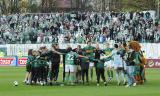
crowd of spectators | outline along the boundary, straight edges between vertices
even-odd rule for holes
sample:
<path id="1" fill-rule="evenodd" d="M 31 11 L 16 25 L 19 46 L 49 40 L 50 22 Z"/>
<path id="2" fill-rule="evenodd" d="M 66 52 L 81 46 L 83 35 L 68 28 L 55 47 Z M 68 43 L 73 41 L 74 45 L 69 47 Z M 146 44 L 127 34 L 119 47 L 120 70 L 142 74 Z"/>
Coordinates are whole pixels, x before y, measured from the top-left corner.
<path id="1" fill-rule="evenodd" d="M 112 12 L 108 13 L 84 12 L 72 12 L 68 13 L 53 13 L 39 14 L 41 13 L 33 14 L 18 14 L 4 15 L 0 16 L 0 44 L 37 44 L 46 43 L 44 44 L 56 42 L 57 43 L 78 43 L 80 44 L 85 43 L 88 41 L 103 43 L 106 41 L 111 40 L 115 40 L 116 42 L 120 42 L 134 40 L 141 42 L 154 43 L 160 42 L 160 31 L 158 22 L 154 20 L 154 19 L 149 12 L 143 13 L 144 12 L 126 13 L 116 13 Z"/>

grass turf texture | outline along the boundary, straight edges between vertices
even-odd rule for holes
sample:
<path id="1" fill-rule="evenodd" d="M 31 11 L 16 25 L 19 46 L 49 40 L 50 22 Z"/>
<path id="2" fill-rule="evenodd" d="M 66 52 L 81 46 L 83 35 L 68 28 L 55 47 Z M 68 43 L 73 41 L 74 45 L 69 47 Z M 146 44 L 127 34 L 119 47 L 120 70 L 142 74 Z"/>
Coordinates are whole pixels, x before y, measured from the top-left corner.
<path id="1" fill-rule="evenodd" d="M 115 85 L 118 84 L 114 81 L 106 87 L 102 85 L 98 87 L 97 88 L 96 83 L 93 83 L 88 86 L 84 86 L 80 85 L 76 86 L 34 86 L 25 85 L 21 82 L 24 80 L 25 72 L 25 68 L 23 67 L 0 67 L 0 96 L 160 96 L 160 69 L 148 69 L 146 70 L 147 76 L 147 81 L 145 85 L 138 86 L 136 87 L 126 88 L 123 86 L 119 86 Z M 19 84 L 17 87 L 13 86 L 13 83 L 15 80 L 19 82 Z M 59 79 L 60 77 L 59 81 L 62 81 L 62 69 L 60 72 Z M 94 80 L 96 80 L 96 76 L 94 76 Z M 115 76 L 114 79 L 115 81 Z"/>

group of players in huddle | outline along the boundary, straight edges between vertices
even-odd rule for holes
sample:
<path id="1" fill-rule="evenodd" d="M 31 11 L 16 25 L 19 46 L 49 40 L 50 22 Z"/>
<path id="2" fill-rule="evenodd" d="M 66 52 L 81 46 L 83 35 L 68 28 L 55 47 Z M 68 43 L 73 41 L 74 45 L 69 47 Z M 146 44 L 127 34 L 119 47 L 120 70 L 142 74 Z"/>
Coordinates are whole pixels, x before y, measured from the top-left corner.
<path id="1" fill-rule="evenodd" d="M 63 75 L 64 81 L 66 85 L 76 85 L 77 83 L 88 84 L 93 81 L 93 72 L 94 68 L 95 68 L 97 79 L 97 86 L 100 86 L 100 79 L 101 77 L 103 81 L 105 86 L 113 79 L 113 72 L 115 72 L 116 79 L 117 81 L 117 85 L 126 85 L 126 87 L 135 86 L 138 84 L 140 84 L 144 83 L 146 79 L 145 76 L 144 64 L 142 64 L 143 52 L 139 51 L 139 52 L 134 51 L 131 47 L 131 46 L 126 43 L 114 44 L 112 48 L 109 43 L 106 43 L 105 48 L 106 49 L 100 49 L 98 43 L 94 48 L 91 44 L 91 42 L 87 42 L 87 46 L 83 48 L 79 45 L 74 49 L 73 50 L 71 46 L 69 46 L 65 49 L 60 49 L 58 45 L 59 44 L 52 44 L 52 46 L 51 50 L 48 50 L 46 46 L 40 47 L 40 49 L 38 50 L 34 50 L 30 49 L 28 52 L 28 57 L 26 67 L 27 72 L 24 83 L 29 84 L 34 84 L 47 85 L 47 84 L 51 85 L 58 80 L 59 69 L 61 61 L 61 58 L 63 58 L 63 69 L 64 73 Z M 106 71 L 107 71 L 108 79 L 106 79 L 105 72 Z"/>

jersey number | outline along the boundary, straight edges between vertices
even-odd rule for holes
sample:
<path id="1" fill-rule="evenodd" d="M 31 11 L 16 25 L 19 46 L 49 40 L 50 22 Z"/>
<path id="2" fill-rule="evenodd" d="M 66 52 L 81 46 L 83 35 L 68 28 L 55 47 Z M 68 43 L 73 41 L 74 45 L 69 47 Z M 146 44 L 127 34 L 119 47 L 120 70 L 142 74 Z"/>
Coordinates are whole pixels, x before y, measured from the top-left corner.
<path id="1" fill-rule="evenodd" d="M 74 56 L 70 54 L 68 54 L 68 58 L 66 59 L 70 60 L 74 60 Z"/>

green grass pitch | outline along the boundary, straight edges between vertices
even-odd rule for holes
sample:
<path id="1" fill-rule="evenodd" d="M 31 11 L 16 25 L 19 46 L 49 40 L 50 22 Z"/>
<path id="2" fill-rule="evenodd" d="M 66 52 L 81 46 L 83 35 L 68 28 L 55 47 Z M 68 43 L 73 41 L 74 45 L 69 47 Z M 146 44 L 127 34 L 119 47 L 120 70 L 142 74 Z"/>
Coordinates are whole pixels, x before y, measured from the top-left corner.
<path id="1" fill-rule="evenodd" d="M 147 69 L 146 71 L 147 77 L 147 81 L 145 85 L 141 85 L 136 87 L 126 88 L 123 86 L 117 86 L 115 81 L 107 86 L 106 87 L 102 85 L 102 86 L 97 87 L 96 84 L 97 83 L 90 84 L 90 86 L 81 86 L 83 85 L 75 86 L 31 86 L 25 85 L 21 82 L 24 80 L 25 72 L 25 68 L 23 67 L 0 67 L 0 96 L 160 96 L 160 69 Z M 15 80 L 19 82 L 19 86 L 16 86 L 18 87 L 13 86 L 13 83 Z M 60 77 L 59 81 L 62 81 L 62 72 L 60 72 L 59 79 Z M 93 77 L 95 77 L 94 79 L 95 81 L 96 76 Z"/>

